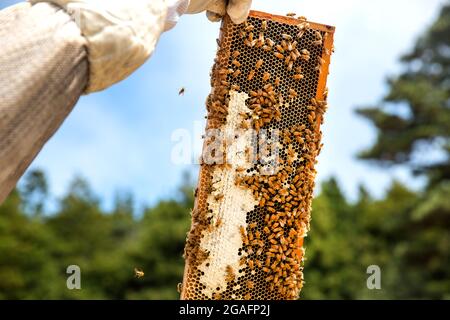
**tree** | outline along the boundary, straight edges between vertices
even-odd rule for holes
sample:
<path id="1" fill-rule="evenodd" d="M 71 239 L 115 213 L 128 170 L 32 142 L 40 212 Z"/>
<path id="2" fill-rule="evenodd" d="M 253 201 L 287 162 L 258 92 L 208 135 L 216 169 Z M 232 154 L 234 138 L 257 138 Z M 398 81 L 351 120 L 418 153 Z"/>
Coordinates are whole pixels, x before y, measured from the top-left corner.
<path id="1" fill-rule="evenodd" d="M 401 60 L 405 71 L 398 76 L 388 80 L 389 91 L 379 106 L 362 108 L 358 110 L 359 114 L 370 120 L 379 133 L 375 144 L 360 154 L 360 158 L 387 165 L 400 164 L 406 164 L 417 174 L 425 174 L 429 179 L 431 185 L 443 180 L 450 180 L 450 163 L 449 159 L 450 147 L 450 5 L 446 4 L 442 9 L 439 17 L 417 42 L 413 50 L 408 54 L 403 56 Z"/>

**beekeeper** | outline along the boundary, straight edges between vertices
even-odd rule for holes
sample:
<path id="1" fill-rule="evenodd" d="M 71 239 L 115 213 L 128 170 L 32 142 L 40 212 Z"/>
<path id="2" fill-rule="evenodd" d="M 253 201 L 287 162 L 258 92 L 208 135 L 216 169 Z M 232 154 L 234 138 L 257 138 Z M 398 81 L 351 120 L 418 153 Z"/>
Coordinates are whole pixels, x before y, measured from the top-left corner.
<path id="1" fill-rule="evenodd" d="M 81 95 L 103 90 L 126 78 L 146 61 L 151 56 L 161 34 L 175 26 L 180 16 L 186 13 L 197 13 L 205 11 L 208 18 L 213 21 L 218 21 L 227 13 L 235 23 L 241 23 L 247 18 L 252 0 L 32 0 L 0 10 L 0 204 L 6 198 L 24 172 L 48 140 L 56 131 L 71 111 Z"/>

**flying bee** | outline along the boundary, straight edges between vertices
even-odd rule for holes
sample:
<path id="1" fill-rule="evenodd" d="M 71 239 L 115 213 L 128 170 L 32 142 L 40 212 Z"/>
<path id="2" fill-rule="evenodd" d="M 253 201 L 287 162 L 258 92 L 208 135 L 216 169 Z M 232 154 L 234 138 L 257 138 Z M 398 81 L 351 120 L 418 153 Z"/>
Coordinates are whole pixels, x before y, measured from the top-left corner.
<path id="1" fill-rule="evenodd" d="M 178 96 L 184 96 L 185 90 L 184 86 L 183 88 L 182 86 L 179 90 L 178 94 L 180 95 Z"/>
<path id="2" fill-rule="evenodd" d="M 291 17 L 295 17 L 296 15 L 296 13 L 290 12 L 289 11 L 286 15 L 286 16 Z"/>
<path id="3" fill-rule="evenodd" d="M 297 19 L 302 21 L 306 21 L 308 19 L 304 16 L 300 16 L 298 17 L 297 18 Z"/>
<path id="4" fill-rule="evenodd" d="M 264 61 L 261 59 L 260 59 L 256 62 L 255 69 L 257 69 L 261 68 L 262 64 L 263 66 Z"/>
<path id="5" fill-rule="evenodd" d="M 135 268 L 134 269 L 135 277 L 138 278 L 143 278 L 145 274 L 144 273 L 142 270 Z"/>

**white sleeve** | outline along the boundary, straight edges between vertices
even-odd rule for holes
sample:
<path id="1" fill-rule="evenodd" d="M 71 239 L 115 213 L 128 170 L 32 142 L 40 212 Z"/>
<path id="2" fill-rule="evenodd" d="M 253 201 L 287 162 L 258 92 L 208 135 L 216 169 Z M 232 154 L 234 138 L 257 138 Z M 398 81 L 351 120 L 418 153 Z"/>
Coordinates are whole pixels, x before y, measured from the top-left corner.
<path id="1" fill-rule="evenodd" d="M 32 3 L 49 2 L 62 8 L 71 15 L 79 27 L 82 34 L 86 39 L 90 70 L 89 83 L 85 93 L 100 91 L 126 78 L 146 61 L 154 51 L 159 38 L 165 27 L 168 9 L 166 0 L 38 0 L 28 0 Z"/>

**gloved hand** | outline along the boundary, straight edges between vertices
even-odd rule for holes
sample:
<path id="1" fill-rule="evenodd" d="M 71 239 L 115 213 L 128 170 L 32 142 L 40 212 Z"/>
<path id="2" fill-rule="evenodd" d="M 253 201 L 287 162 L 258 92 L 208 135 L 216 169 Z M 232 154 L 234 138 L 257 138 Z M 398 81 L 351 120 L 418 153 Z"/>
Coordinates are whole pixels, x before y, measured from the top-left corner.
<path id="1" fill-rule="evenodd" d="M 219 21 L 227 12 L 231 19 L 234 23 L 239 24 L 245 21 L 248 16 L 252 2 L 252 0 L 190 0 L 190 3 L 186 13 L 195 14 L 206 10 L 206 14 L 209 20 L 214 21 Z"/>

